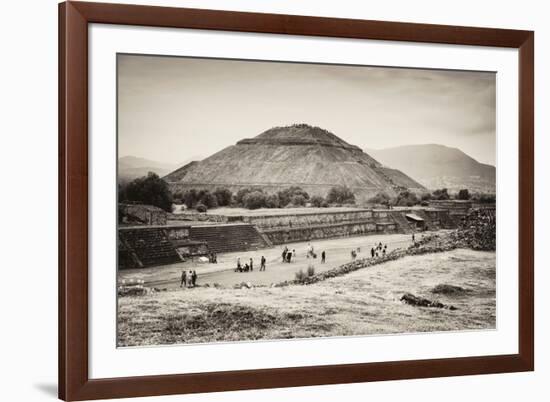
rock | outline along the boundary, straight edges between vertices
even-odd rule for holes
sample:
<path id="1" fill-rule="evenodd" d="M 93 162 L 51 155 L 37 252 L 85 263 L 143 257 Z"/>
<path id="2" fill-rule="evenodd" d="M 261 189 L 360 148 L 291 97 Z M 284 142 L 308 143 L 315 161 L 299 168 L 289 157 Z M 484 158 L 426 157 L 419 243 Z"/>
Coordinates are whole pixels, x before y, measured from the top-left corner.
<path id="1" fill-rule="evenodd" d="M 452 310 L 458 309 L 450 304 L 449 306 L 439 302 L 416 296 L 410 293 L 406 293 L 399 299 L 407 304 L 420 307 L 441 308 L 446 308 Z"/>
<path id="2" fill-rule="evenodd" d="M 467 292 L 467 290 L 459 286 L 452 285 L 446 284 L 438 284 L 438 285 L 431 289 L 431 292 L 435 294 L 456 295 L 463 294 Z"/>

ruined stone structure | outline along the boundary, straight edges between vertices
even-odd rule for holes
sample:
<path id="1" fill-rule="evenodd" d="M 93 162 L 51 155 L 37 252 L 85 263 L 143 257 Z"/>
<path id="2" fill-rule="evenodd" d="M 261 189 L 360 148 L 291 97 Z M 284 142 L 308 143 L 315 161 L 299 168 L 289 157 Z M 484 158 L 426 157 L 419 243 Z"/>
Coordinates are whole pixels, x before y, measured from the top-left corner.
<path id="1" fill-rule="evenodd" d="M 221 253 L 265 248 L 280 244 L 332 238 L 384 233 L 409 233 L 419 230 L 417 225 L 409 222 L 405 216 L 412 213 L 423 222 L 422 228 L 433 230 L 456 227 L 455 221 L 451 218 L 447 210 L 428 208 L 422 209 L 381 210 L 365 209 L 331 212 L 307 212 L 290 214 L 230 216 L 214 215 L 203 215 L 203 219 L 211 219 L 211 221 L 191 225 L 119 227 L 119 268 L 133 268 L 173 263 L 197 256 L 206 255 L 212 252 Z"/>
<path id="2" fill-rule="evenodd" d="M 416 192 L 426 192 L 424 187 L 400 171 L 383 165 L 354 145 L 349 144 L 327 130 L 303 124 L 284 127 L 275 127 L 253 138 L 244 139 L 199 162 L 188 164 L 164 177 L 173 192 L 182 191 L 193 188 L 213 190 L 218 187 L 223 187 L 235 192 L 243 188 L 253 187 L 271 193 L 293 186 L 299 186 L 312 195 L 326 196 L 329 190 L 334 186 L 345 185 L 353 191 L 358 201 L 363 201 L 381 192 L 393 197 L 401 191 L 406 189 Z"/>
<path id="3" fill-rule="evenodd" d="M 118 205 L 118 214 L 119 224 L 124 225 L 166 225 L 167 221 L 167 212 L 155 206 L 135 203 L 122 203 Z"/>

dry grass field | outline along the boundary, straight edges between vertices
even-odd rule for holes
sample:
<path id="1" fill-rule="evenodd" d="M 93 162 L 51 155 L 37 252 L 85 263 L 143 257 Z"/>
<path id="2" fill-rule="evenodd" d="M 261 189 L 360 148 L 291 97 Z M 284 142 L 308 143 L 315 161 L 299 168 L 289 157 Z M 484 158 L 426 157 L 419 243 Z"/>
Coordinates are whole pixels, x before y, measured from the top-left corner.
<path id="1" fill-rule="evenodd" d="M 492 329 L 496 327 L 495 268 L 495 253 L 460 249 L 447 252 L 408 257 L 359 270 L 350 274 L 306 286 L 299 285 L 280 287 L 257 287 L 240 289 L 205 287 L 183 290 L 178 288 L 142 296 L 119 297 L 118 331 L 118 347 L 133 346 L 256 340 L 423 332 Z M 410 306 L 400 301 L 400 297 L 407 292 L 455 306 L 456 310 Z M 462 287 L 465 291 L 451 294 L 433 293 L 434 287 L 442 284 Z"/>

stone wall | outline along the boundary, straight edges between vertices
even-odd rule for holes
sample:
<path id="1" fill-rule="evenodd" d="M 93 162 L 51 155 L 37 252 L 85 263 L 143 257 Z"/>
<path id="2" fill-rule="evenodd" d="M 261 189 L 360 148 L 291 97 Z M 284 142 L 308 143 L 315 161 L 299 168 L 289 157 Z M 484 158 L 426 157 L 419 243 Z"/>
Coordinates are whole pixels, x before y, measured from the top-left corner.
<path id="1" fill-rule="evenodd" d="M 168 213 L 160 208 L 151 205 L 139 204 L 126 204 L 120 203 L 118 206 L 118 216 L 119 224 L 124 225 L 166 225 Z"/>
<path id="2" fill-rule="evenodd" d="M 362 222 L 344 223 L 302 227 L 266 229 L 262 232 L 268 237 L 272 244 L 280 244 L 321 239 L 335 238 L 380 233 L 394 233 L 398 230 L 396 224 L 391 222 L 377 223 L 371 220 Z"/>

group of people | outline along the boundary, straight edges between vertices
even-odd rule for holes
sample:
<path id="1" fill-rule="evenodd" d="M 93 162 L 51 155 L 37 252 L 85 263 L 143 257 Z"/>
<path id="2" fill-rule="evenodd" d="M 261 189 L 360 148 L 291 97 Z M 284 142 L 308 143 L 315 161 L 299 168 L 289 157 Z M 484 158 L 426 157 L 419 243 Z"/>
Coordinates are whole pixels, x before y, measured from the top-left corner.
<path id="1" fill-rule="evenodd" d="M 253 258 L 250 258 L 249 261 L 242 264 L 240 257 L 238 257 L 237 260 L 237 265 L 235 271 L 236 272 L 252 272 L 254 269 L 254 263 Z M 265 256 L 261 256 L 260 262 L 260 266 L 259 271 L 265 271 L 266 269 L 266 260 Z"/>
<path id="2" fill-rule="evenodd" d="M 209 263 L 216 263 L 217 265 L 217 253 L 213 253 L 215 252 L 211 253 L 208 256 Z"/>
<path id="3" fill-rule="evenodd" d="M 382 244 L 380 241 L 379 243 L 374 245 L 375 246 L 371 248 L 371 258 L 373 258 L 381 256 L 385 256 L 387 251 L 387 244 L 382 245 Z"/>
<path id="4" fill-rule="evenodd" d="M 292 251 L 289 250 L 287 246 L 285 246 L 282 253 L 282 262 L 291 263 L 292 258 L 295 257 L 296 257 L 296 252 L 294 248 Z"/>
<path id="5" fill-rule="evenodd" d="M 196 285 L 197 278 L 198 276 L 195 270 L 191 270 L 187 271 L 183 270 L 181 276 L 181 280 L 180 287 L 186 286 L 184 287 L 188 288 L 195 287 Z"/>

